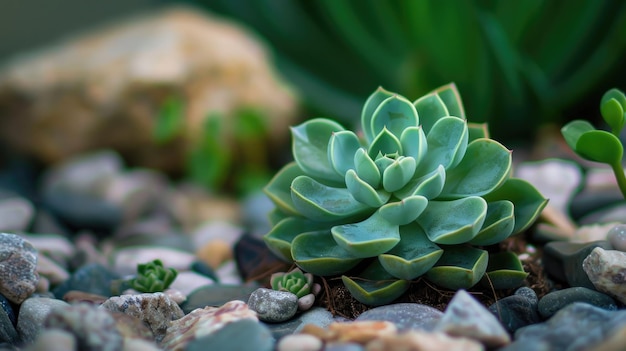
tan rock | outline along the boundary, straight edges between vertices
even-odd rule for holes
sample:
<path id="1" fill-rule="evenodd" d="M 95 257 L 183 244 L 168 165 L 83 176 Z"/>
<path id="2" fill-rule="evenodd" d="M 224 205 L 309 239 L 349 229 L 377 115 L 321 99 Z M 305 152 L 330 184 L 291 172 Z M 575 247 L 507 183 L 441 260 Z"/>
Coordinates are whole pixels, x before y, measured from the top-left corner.
<path id="1" fill-rule="evenodd" d="M 233 258 L 233 252 L 231 247 L 228 243 L 223 240 L 219 239 L 214 239 L 207 243 L 201 247 L 196 251 L 196 257 L 200 260 L 207 264 L 212 268 L 215 269 L 221 265 L 224 262 Z"/>
<path id="2" fill-rule="evenodd" d="M 237 25 L 190 8 L 176 7 L 111 25 L 46 48 L 14 57 L 0 68 L 0 137 L 16 150 L 34 155 L 47 162 L 58 162 L 78 153 L 105 147 L 117 150 L 132 165 L 157 168 L 169 171 L 182 171 L 187 152 L 198 144 L 207 114 L 218 114 L 222 117 L 225 148 L 236 150 L 237 146 L 232 137 L 235 112 L 243 108 L 254 108 L 262 111 L 272 135 L 263 142 L 272 147 L 280 146 L 288 140 L 288 128 L 295 116 L 297 105 L 295 97 L 278 78 L 271 66 L 265 48 L 250 34 Z M 181 98 L 185 104 L 181 135 L 165 143 L 156 145 L 153 134 L 158 111 L 171 96 Z"/>
<path id="3" fill-rule="evenodd" d="M 598 291 L 603 292 L 617 299 L 622 303 L 626 303 L 626 252 L 614 250 L 605 250 L 597 246 L 585 259 L 582 264 L 583 269 L 586 273 L 590 280 Z"/>
<path id="4" fill-rule="evenodd" d="M 332 323 L 325 329 L 312 325 L 306 325 L 302 328 L 301 333 L 308 334 L 315 336 L 326 342 L 349 342 L 358 343 L 364 345 L 375 339 L 388 336 L 395 336 L 397 333 L 397 328 L 393 323 L 386 321 L 357 321 L 353 322 L 337 323 L 339 322 Z"/>
<path id="5" fill-rule="evenodd" d="M 389 336 L 376 339 L 370 342 L 366 346 L 366 351 L 384 351 L 388 350 L 401 351 L 483 351 L 484 347 L 481 343 L 467 338 L 460 338 L 448 336 L 444 333 L 430 333 L 418 331 L 412 331 L 395 336 Z"/>

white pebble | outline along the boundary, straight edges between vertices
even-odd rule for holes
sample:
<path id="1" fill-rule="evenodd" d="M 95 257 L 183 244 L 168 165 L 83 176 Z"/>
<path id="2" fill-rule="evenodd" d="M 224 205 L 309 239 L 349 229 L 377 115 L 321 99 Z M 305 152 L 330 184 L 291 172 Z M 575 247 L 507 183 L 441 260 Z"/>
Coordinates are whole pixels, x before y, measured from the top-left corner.
<path id="1" fill-rule="evenodd" d="M 608 241 L 610 242 L 614 249 L 621 251 L 626 251 L 626 225 L 622 224 L 618 224 L 609 230 L 607 237 Z"/>
<path id="2" fill-rule="evenodd" d="M 323 346 L 323 342 L 318 338 L 312 335 L 306 334 L 292 334 L 284 337 L 279 340 L 277 347 L 277 351 L 317 351 L 321 350 Z"/>

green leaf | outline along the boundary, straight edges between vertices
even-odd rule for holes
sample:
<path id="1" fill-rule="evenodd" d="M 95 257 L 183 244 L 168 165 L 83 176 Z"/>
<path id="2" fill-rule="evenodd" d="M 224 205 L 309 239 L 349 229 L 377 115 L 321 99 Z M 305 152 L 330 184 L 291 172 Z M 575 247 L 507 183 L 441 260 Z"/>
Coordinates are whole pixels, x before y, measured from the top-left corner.
<path id="1" fill-rule="evenodd" d="M 376 190 L 366 182 L 360 179 L 356 172 L 353 170 L 348 170 L 345 177 L 345 183 L 350 195 L 358 202 L 373 208 L 379 207 L 388 201 L 391 195 L 391 194 L 383 190 Z"/>
<path id="2" fill-rule="evenodd" d="M 428 204 L 428 199 L 422 196 L 417 195 L 415 196 L 411 196 L 404 198 L 400 201 L 388 203 L 379 208 L 380 215 L 386 220 L 395 225 L 405 225 L 416 220 L 419 215 L 421 214 Z"/>
<path id="3" fill-rule="evenodd" d="M 383 218 L 379 212 L 375 212 L 373 215 L 361 222 L 336 226 L 331 229 L 332 234 L 338 246 L 349 252 L 352 257 L 363 257 L 361 258 L 373 257 L 388 251 L 396 245 L 400 239 L 398 225 L 394 225 Z"/>
<path id="4" fill-rule="evenodd" d="M 601 104 L 601 114 L 606 123 L 609 125 L 614 135 L 618 135 L 624 126 L 624 110 L 621 104 L 616 100 L 616 99 L 612 98 L 607 101 Z"/>
<path id="5" fill-rule="evenodd" d="M 595 130 L 595 128 L 589 122 L 582 120 L 576 120 L 568 123 L 561 128 L 561 132 L 565 140 L 568 145 L 572 150 L 576 151 L 576 145 L 581 135 L 587 132 Z"/>
<path id="6" fill-rule="evenodd" d="M 280 210 L 289 215 L 300 215 L 300 212 L 295 207 L 292 200 L 291 189 L 291 185 L 294 179 L 299 176 L 305 174 L 294 161 L 284 166 L 270 181 L 263 190 L 264 192 Z"/>
<path id="7" fill-rule="evenodd" d="M 354 279 L 344 275 L 342 278 L 343 285 L 348 289 L 352 296 L 360 302 L 372 306 L 378 306 L 388 304 L 400 297 L 409 287 L 409 282 L 405 280 L 398 280 L 385 271 L 378 261 L 373 261 L 370 265 L 359 274 L 359 277 Z"/>
<path id="8" fill-rule="evenodd" d="M 216 113 L 211 113 L 205 120 L 203 124 L 201 138 L 198 145 L 190 153 L 186 161 L 186 167 L 191 179 L 212 189 L 215 189 L 222 185 L 226 179 L 233 160 L 232 151 L 223 145 L 226 143 L 223 125 L 223 116 Z"/>
<path id="9" fill-rule="evenodd" d="M 360 142 L 356 134 L 350 131 L 339 131 L 332 134 L 330 141 L 330 146 L 328 150 L 328 156 L 335 171 L 341 175 L 344 176 L 349 169 L 355 169 L 354 159 L 356 151 L 361 148 Z"/>
<path id="10" fill-rule="evenodd" d="M 448 170 L 446 177 L 446 182 L 441 195 L 442 197 L 451 198 L 459 198 L 472 195 L 479 196 L 487 194 L 500 186 L 506 180 L 510 173 L 512 164 L 511 152 L 499 143 L 490 139 L 477 139 L 469 144 L 464 157 L 456 167 Z"/>
<path id="11" fill-rule="evenodd" d="M 379 86 L 376 91 L 369 96 L 364 105 L 362 110 L 361 117 L 361 123 L 363 130 L 364 135 L 366 140 L 368 144 L 371 143 L 376 135 L 372 130 L 372 126 L 371 122 L 375 111 L 383 101 L 395 95 L 395 94 L 386 90 Z"/>
<path id="12" fill-rule="evenodd" d="M 384 170 L 382 179 L 383 187 L 387 192 L 394 192 L 404 187 L 414 175 L 416 168 L 416 161 L 411 157 L 405 157 L 401 156 Z"/>
<path id="13" fill-rule="evenodd" d="M 488 263 L 488 255 L 487 251 L 465 246 L 455 246 L 451 247 L 447 247 L 439 261 L 426 274 L 427 279 L 441 287 L 453 290 L 466 289 L 476 285 L 485 274 Z"/>
<path id="14" fill-rule="evenodd" d="M 398 138 L 399 138 L 404 130 L 409 127 L 416 127 L 419 125 L 418 114 L 412 103 L 404 97 L 397 95 L 388 98 L 379 105 L 372 115 L 371 126 L 372 133 L 375 135 L 379 134 L 384 129 L 386 129 Z"/>
<path id="15" fill-rule="evenodd" d="M 329 141 L 333 133 L 345 130 L 342 126 L 332 120 L 321 118 L 316 118 L 307 121 L 291 129 L 293 139 L 292 150 L 295 161 L 306 174 L 313 177 L 332 182 L 339 182 L 343 181 L 343 176 L 336 172 L 330 163 L 328 155 Z"/>
<path id="16" fill-rule="evenodd" d="M 264 241 L 269 249 L 279 258 L 288 262 L 293 262 L 293 258 L 291 255 L 291 245 L 293 240 L 299 235 L 306 232 L 320 231 L 321 230 L 329 231 L 331 227 L 328 223 L 313 221 L 300 217 L 287 217 L 275 225 L 263 238 Z"/>
<path id="17" fill-rule="evenodd" d="M 606 131 L 594 130 L 582 134 L 579 139 L 574 150 L 579 156 L 592 161 L 604 163 L 611 165 L 620 164 L 623 154 L 623 147 L 619 139 L 614 135 Z"/>
<path id="18" fill-rule="evenodd" d="M 521 232 L 530 226 L 534 222 L 548 202 L 548 200 L 541 195 L 538 190 L 527 181 L 517 178 L 508 178 L 501 187 L 483 197 L 489 202 L 494 202 L 500 200 L 507 200 L 512 202 L 514 206 L 515 225 L 512 234 Z"/>
<path id="19" fill-rule="evenodd" d="M 475 237 L 470 242 L 470 244 L 484 246 L 495 244 L 500 242 L 509 237 L 513 232 L 515 226 L 514 207 L 512 202 L 505 200 L 499 200 L 501 201 L 489 202 L 487 204 L 488 206 L 485 220 L 481 229 Z"/>
<path id="20" fill-rule="evenodd" d="M 157 115 L 153 131 L 153 137 L 157 143 L 162 144 L 166 143 L 181 135 L 184 126 L 185 112 L 183 100 L 179 97 L 171 96 L 166 99 L 160 108 Z"/>
<path id="21" fill-rule="evenodd" d="M 420 125 L 419 127 L 410 127 L 404 130 L 400 138 L 401 145 L 404 156 L 411 157 L 415 159 L 417 166 L 419 164 L 426 154 L 428 150 L 426 135 Z"/>
<path id="22" fill-rule="evenodd" d="M 469 142 L 471 142 L 477 139 L 484 138 L 489 139 L 489 134 L 488 127 L 487 123 L 476 123 L 468 122 Z"/>
<path id="23" fill-rule="evenodd" d="M 314 275 L 323 276 L 329 276 L 341 274 L 351 269 L 359 263 L 362 259 L 351 256 L 349 252 L 337 245 L 329 231 L 322 231 L 299 234 L 292 242 L 292 256 L 295 262 L 301 269 Z"/>
<path id="24" fill-rule="evenodd" d="M 419 118 L 420 124 L 426 134 L 430 132 L 435 123 L 442 118 L 450 115 L 443 101 L 439 95 L 435 93 L 431 93 L 416 100 L 414 104 Z"/>
<path id="25" fill-rule="evenodd" d="M 487 202 L 481 197 L 472 196 L 470 197 L 448 201 L 430 201 L 427 207 L 422 214 L 418 217 L 417 221 L 425 231 L 430 240 L 438 244 L 449 245 L 465 243 L 473 239 L 482 226 L 486 216 L 487 208 Z"/>
<path id="26" fill-rule="evenodd" d="M 393 276 L 401 279 L 412 280 L 424 274 L 433 267 L 443 254 L 443 250 L 435 244 L 429 240 L 422 228 L 414 222 L 400 227 L 400 234 L 401 240 L 396 246 L 386 253 L 377 256 L 383 268 Z"/>
<path id="27" fill-rule="evenodd" d="M 443 166 L 439 165 L 435 170 L 423 176 L 410 180 L 406 186 L 394 193 L 397 197 L 402 198 L 417 195 L 423 196 L 430 200 L 439 196 L 445 185 L 446 173 Z"/>
<path id="28" fill-rule="evenodd" d="M 467 123 L 462 119 L 455 117 L 443 117 L 436 122 L 432 129 L 427 135 L 428 151 L 420 165 L 419 169 L 423 174 L 428 173 L 435 169 L 441 164 L 446 170 L 455 166 L 460 162 L 464 155 L 467 147 L 468 139 L 468 132 Z"/>
<path id="29" fill-rule="evenodd" d="M 444 103 L 448 111 L 448 115 L 466 119 L 465 113 L 461 97 L 455 83 L 450 83 L 432 91 L 439 96 Z"/>
<path id="30" fill-rule="evenodd" d="M 368 154 L 373 160 L 377 157 L 379 153 L 383 155 L 396 154 L 402 154 L 402 149 L 400 141 L 395 135 L 385 128 L 383 128 L 378 134 L 370 145 L 368 150 Z"/>
<path id="31" fill-rule="evenodd" d="M 371 187 L 376 188 L 380 187 L 381 179 L 381 173 L 373 159 L 368 155 L 365 149 L 361 148 L 356 151 L 354 156 L 354 160 L 355 170 L 359 178 L 368 183 Z"/>
<path id="32" fill-rule="evenodd" d="M 492 287 L 495 289 L 512 289 L 520 287 L 528 275 L 524 270 L 521 262 L 516 254 L 512 252 L 501 252 L 490 255 L 485 277 L 482 278 L 481 284 L 487 287 Z"/>

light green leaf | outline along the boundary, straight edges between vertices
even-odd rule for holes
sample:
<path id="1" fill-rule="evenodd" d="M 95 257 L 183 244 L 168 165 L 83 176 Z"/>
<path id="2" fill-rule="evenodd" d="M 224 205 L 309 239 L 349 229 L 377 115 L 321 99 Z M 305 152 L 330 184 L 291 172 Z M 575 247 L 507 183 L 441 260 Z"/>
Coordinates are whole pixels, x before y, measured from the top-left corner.
<path id="1" fill-rule="evenodd" d="M 455 166 L 460 162 L 464 155 L 467 147 L 468 139 L 468 130 L 466 121 L 456 117 L 443 117 L 436 122 L 432 129 L 427 135 L 428 151 L 419 167 L 423 174 L 428 173 L 435 169 L 441 164 L 446 170 Z"/>
<path id="2" fill-rule="evenodd" d="M 481 197 L 472 196 L 456 200 L 446 201 L 430 201 L 427 207 L 422 214 L 418 217 L 417 222 L 423 228 L 430 240 L 438 244 L 449 245 L 459 244 L 468 242 L 474 238 L 482 226 L 486 216 L 487 208 L 487 202 Z"/>
<path id="3" fill-rule="evenodd" d="M 342 276 L 342 281 L 353 297 L 362 303 L 372 306 L 378 306 L 388 304 L 400 297 L 409 287 L 409 282 L 405 280 L 398 280 L 385 271 L 378 261 L 373 261 L 369 266 L 360 273 L 358 277 L 354 279 L 347 276 Z"/>
<path id="4" fill-rule="evenodd" d="M 476 123 L 468 122 L 469 142 L 471 142 L 477 139 L 481 138 L 485 138 L 489 139 L 489 134 L 488 127 L 487 123 Z"/>
<path id="5" fill-rule="evenodd" d="M 470 288 L 478 283 L 485 273 L 488 263 L 488 255 L 487 251 L 465 246 L 454 246 L 452 247 L 447 247 L 439 261 L 426 274 L 427 279 L 441 287 L 453 290 L 466 289 Z"/>
<path id="6" fill-rule="evenodd" d="M 511 152 L 499 143 L 490 139 L 477 139 L 469 144 L 464 157 L 456 167 L 449 169 L 446 176 L 447 178 L 441 196 L 448 198 L 459 198 L 472 195 L 479 196 L 485 195 L 497 188 L 506 180 L 510 173 L 512 164 Z"/>
<path id="7" fill-rule="evenodd" d="M 576 151 L 576 146 L 582 134 L 591 131 L 596 130 L 589 122 L 582 120 L 577 120 L 570 122 L 563 127 L 562 126 L 561 132 L 565 140 L 568 145 L 572 150 Z"/>
<path id="8" fill-rule="evenodd" d="M 395 247 L 386 253 L 377 256 L 383 268 L 393 276 L 401 279 L 412 280 L 424 274 L 433 267 L 443 254 L 443 250 L 435 244 L 430 241 L 420 226 L 415 223 L 411 223 L 400 227 L 400 234 L 401 240 Z"/>
<path id="9" fill-rule="evenodd" d="M 392 224 L 401 225 L 405 225 L 416 220 L 419 215 L 421 214 L 428 204 L 428 199 L 422 196 L 417 195 L 404 198 L 400 201 L 388 203 L 379 208 L 381 216 Z"/>
<path id="10" fill-rule="evenodd" d="M 386 129 L 398 138 L 399 138 L 404 130 L 409 127 L 416 127 L 419 125 L 418 114 L 415 108 L 411 102 L 405 98 L 399 95 L 395 95 L 388 98 L 379 105 L 373 114 L 371 122 L 371 129 L 374 135 L 378 134 L 384 129 Z"/>
<path id="11" fill-rule="evenodd" d="M 514 207 L 512 202 L 505 200 L 499 200 L 501 201 L 487 202 L 488 207 L 486 217 L 486 218 L 481 229 L 475 237 L 470 242 L 470 244 L 482 246 L 490 245 L 498 243 L 509 237 L 513 232 L 515 226 Z"/>
<path id="12" fill-rule="evenodd" d="M 613 133 L 618 135 L 624 126 L 624 110 L 621 104 L 616 100 L 616 99 L 612 98 L 607 101 L 601 104 L 601 114 L 606 123 L 609 125 Z"/>
<path id="13" fill-rule="evenodd" d="M 623 147 L 619 139 L 614 135 L 606 131 L 594 130 L 582 134 L 579 139 L 574 150 L 579 156 L 592 161 L 604 163 L 611 165 L 619 164 L 623 156 Z"/>
<path id="14" fill-rule="evenodd" d="M 295 207 L 292 200 L 291 189 L 291 185 L 294 179 L 299 176 L 305 174 L 294 161 L 284 166 L 270 181 L 263 190 L 264 192 L 280 210 L 290 215 L 300 215 L 300 212 Z"/>
<path id="15" fill-rule="evenodd" d="M 329 144 L 328 155 L 331 164 L 337 173 L 343 176 L 350 169 L 355 169 L 354 160 L 356 151 L 361 147 L 360 142 L 356 134 L 350 131 L 340 131 L 338 132 L 332 133 Z"/>
<path id="16" fill-rule="evenodd" d="M 386 90 L 379 86 L 376 91 L 370 95 L 366 101 L 362 110 L 361 117 L 361 124 L 365 138 L 367 143 L 371 143 L 376 135 L 372 130 L 372 125 L 371 123 L 374 112 L 384 100 L 395 95 L 395 94 Z"/>
<path id="17" fill-rule="evenodd" d="M 333 133 L 345 130 L 342 126 L 332 120 L 321 118 L 316 118 L 307 121 L 291 129 L 293 139 L 292 150 L 295 161 L 306 174 L 313 177 L 332 182 L 339 182 L 343 181 L 343 176 L 336 172 L 330 163 L 328 155 L 329 141 Z"/>
<path id="18" fill-rule="evenodd" d="M 512 252 L 499 252 L 489 256 L 489 260 L 485 275 L 480 283 L 487 287 L 495 289 L 512 289 L 520 287 L 528 275 L 524 270 L 521 262 L 516 254 Z"/>
<path id="19" fill-rule="evenodd" d="M 356 151 L 354 158 L 354 163 L 356 172 L 359 178 L 367 183 L 374 188 L 379 188 L 381 181 L 381 173 L 373 159 L 368 155 L 365 149 L 361 148 Z"/>
<path id="20" fill-rule="evenodd" d="M 366 182 L 361 179 L 354 170 L 348 170 L 345 177 L 345 183 L 350 195 L 357 201 L 367 206 L 375 208 L 379 207 L 388 201 L 391 195 L 391 194 L 383 190 L 376 190 Z"/>
<path id="21" fill-rule="evenodd" d="M 420 124 L 426 134 L 430 132 L 435 123 L 443 117 L 450 115 L 443 101 L 437 93 L 431 93 L 430 94 L 423 96 L 414 102 L 415 108 L 419 117 Z"/>
<path id="22" fill-rule="evenodd" d="M 435 170 L 423 176 L 410 180 L 405 187 L 395 192 L 394 195 L 400 198 L 405 198 L 411 196 L 418 195 L 423 196 L 430 200 L 439 196 L 444 187 L 446 176 L 445 168 L 440 164 Z"/>
<path id="23" fill-rule="evenodd" d="M 364 214 L 371 210 L 369 206 L 363 204 L 355 200 L 347 189 L 343 188 L 335 188 L 324 185 L 307 176 L 298 176 L 293 180 L 291 188 L 291 195 L 294 206 L 303 216 L 316 221 L 327 222 L 331 222 L 354 217 Z"/>
<path id="24" fill-rule="evenodd" d="M 400 138 L 403 154 L 404 156 L 411 157 L 415 159 L 417 166 L 426 154 L 428 150 L 426 135 L 420 125 L 419 127 L 410 127 L 404 130 Z"/>
<path id="25" fill-rule="evenodd" d="M 327 223 L 313 221 L 300 217 L 287 217 L 275 225 L 263 238 L 264 241 L 270 250 L 278 257 L 288 262 L 293 262 L 293 258 L 291 254 L 291 243 L 297 236 L 303 233 L 324 230 L 329 231 L 332 226 Z"/>
<path id="26" fill-rule="evenodd" d="M 333 237 L 338 245 L 348 252 L 353 257 L 373 257 L 388 251 L 396 245 L 400 239 L 398 226 L 390 223 L 381 216 L 379 212 L 375 212 L 374 214 L 362 222 L 335 226 L 331 230 Z"/>
<path id="27" fill-rule="evenodd" d="M 384 170 L 382 178 L 383 188 L 390 193 L 398 190 L 405 186 L 415 173 L 416 167 L 415 159 L 411 157 L 405 157 L 401 156 Z"/>
<path id="28" fill-rule="evenodd" d="M 455 83 L 450 83 L 432 91 L 439 96 L 444 103 L 448 111 L 450 116 L 455 116 L 464 119 L 466 119 L 465 113 L 461 97 Z"/>
<path id="29" fill-rule="evenodd" d="M 383 155 L 394 154 L 402 154 L 402 148 L 399 139 L 387 129 L 383 128 L 378 134 L 370 145 L 369 147 L 368 154 L 372 159 L 376 159 L 379 153 Z"/>
<path id="30" fill-rule="evenodd" d="M 346 251 L 336 244 L 329 231 L 322 231 L 299 234 L 292 242 L 292 256 L 296 264 L 303 270 L 314 275 L 323 276 L 329 276 L 341 274 L 351 269 L 359 263 L 361 259 L 352 256 Z"/>

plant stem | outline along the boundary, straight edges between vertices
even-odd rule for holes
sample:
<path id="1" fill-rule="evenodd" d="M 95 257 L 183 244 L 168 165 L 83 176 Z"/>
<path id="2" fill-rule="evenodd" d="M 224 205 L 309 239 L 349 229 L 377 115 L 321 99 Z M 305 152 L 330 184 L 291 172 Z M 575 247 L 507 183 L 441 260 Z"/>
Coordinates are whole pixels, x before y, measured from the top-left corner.
<path id="1" fill-rule="evenodd" d="M 617 162 L 611 165 L 611 166 L 615 175 L 618 185 L 621 191 L 624 198 L 626 199 L 626 177 L 624 173 L 624 170 L 621 164 L 621 162 Z"/>

